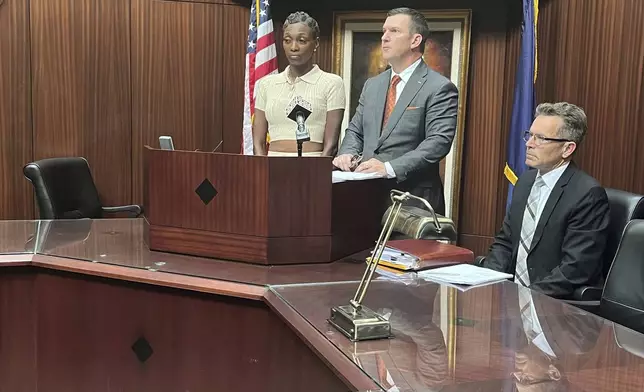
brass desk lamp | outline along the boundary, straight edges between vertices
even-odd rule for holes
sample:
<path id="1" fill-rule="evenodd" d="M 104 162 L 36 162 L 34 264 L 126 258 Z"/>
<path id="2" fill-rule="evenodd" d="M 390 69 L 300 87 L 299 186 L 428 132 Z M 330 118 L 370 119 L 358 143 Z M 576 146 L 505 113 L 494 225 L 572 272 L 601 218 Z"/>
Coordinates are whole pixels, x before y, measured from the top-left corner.
<path id="1" fill-rule="evenodd" d="M 400 233 L 413 239 L 436 240 L 446 241 L 451 244 L 457 243 L 457 231 L 454 223 L 452 219 L 436 214 L 427 201 L 422 199 L 429 208 L 429 211 L 413 206 L 406 206 L 401 209 L 393 225 L 393 231 Z M 392 206 L 384 213 L 381 224 L 385 225 Z"/>
<path id="2" fill-rule="evenodd" d="M 388 319 L 361 304 L 386 246 L 404 202 L 410 199 L 420 200 L 431 212 L 435 217 L 436 233 L 441 233 L 443 229 L 431 206 L 426 200 L 399 190 L 391 190 L 390 196 L 393 203 L 389 209 L 384 225 L 364 273 L 353 299 L 349 301 L 349 305 L 338 306 L 331 308 L 331 315 L 328 322 L 351 340 L 356 341 L 387 338 L 391 337 L 391 327 Z"/>

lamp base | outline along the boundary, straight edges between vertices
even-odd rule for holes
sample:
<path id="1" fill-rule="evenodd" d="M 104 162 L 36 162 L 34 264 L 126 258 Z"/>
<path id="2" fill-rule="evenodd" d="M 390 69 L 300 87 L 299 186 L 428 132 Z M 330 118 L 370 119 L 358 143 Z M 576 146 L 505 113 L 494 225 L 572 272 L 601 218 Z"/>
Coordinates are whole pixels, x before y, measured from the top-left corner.
<path id="1" fill-rule="evenodd" d="M 352 305 L 346 305 L 331 308 L 331 316 L 327 321 L 344 335 L 352 341 L 360 341 L 367 340 L 382 339 L 391 337 L 391 327 L 389 321 L 377 313 L 363 306 L 358 311 Z"/>

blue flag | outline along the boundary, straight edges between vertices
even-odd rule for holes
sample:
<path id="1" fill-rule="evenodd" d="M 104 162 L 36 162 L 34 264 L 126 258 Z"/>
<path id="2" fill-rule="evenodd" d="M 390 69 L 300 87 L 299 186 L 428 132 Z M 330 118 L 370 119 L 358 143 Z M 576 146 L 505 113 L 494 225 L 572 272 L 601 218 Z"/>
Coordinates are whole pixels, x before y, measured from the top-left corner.
<path id="1" fill-rule="evenodd" d="M 507 160 L 503 173 L 510 183 L 507 198 L 507 206 L 509 207 L 512 197 L 513 188 L 518 178 L 527 168 L 526 164 L 524 132 L 529 129 L 534 118 L 535 100 L 534 84 L 536 80 L 537 70 L 537 33 L 538 0 L 523 0 L 523 26 L 521 48 L 516 76 L 512 112 L 510 132 L 508 142 Z"/>

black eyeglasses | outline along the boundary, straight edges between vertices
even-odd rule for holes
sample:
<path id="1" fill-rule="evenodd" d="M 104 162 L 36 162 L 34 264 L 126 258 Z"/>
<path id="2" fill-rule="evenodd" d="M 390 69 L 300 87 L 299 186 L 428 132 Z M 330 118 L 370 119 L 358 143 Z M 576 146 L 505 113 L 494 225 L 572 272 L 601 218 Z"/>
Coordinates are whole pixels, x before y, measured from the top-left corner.
<path id="1" fill-rule="evenodd" d="M 527 142 L 532 138 L 534 137 L 536 144 L 539 145 L 549 142 L 572 142 L 572 140 L 559 138 L 549 138 L 541 135 L 535 134 L 529 131 L 525 131 L 523 139 Z"/>

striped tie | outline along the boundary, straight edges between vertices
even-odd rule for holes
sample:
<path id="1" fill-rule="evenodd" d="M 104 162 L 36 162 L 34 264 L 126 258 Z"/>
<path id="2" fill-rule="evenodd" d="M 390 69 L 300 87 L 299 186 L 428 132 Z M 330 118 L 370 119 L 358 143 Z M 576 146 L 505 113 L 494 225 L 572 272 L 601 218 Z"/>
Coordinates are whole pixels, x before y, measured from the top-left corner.
<path id="1" fill-rule="evenodd" d="M 521 314 L 522 323 L 524 328 L 524 331 L 529 341 L 533 341 L 538 335 L 537 331 L 535 331 L 534 322 L 532 315 L 532 308 L 531 310 L 532 298 L 531 291 L 528 289 L 519 289 L 519 302 Z"/>
<path id="2" fill-rule="evenodd" d="M 540 175 L 536 179 L 531 190 L 523 217 L 521 232 L 520 244 L 518 250 L 516 267 L 515 280 L 526 287 L 529 286 L 530 282 L 527 266 L 527 257 L 537 225 L 536 216 L 542 191 L 545 183 Z"/>

